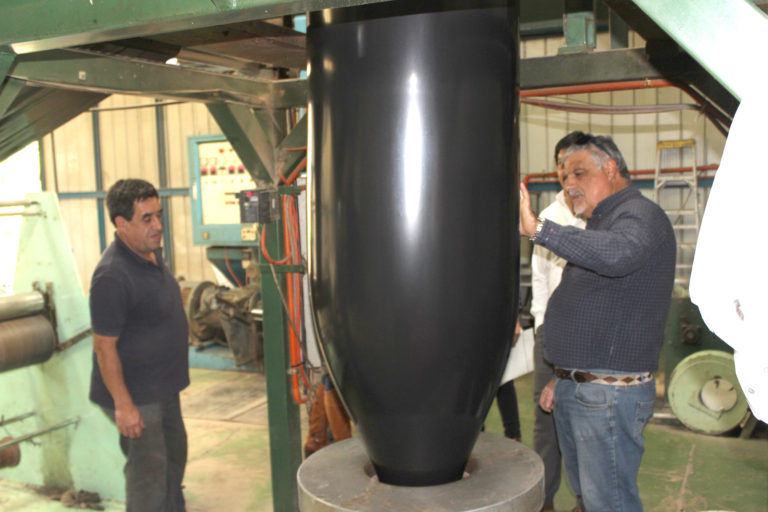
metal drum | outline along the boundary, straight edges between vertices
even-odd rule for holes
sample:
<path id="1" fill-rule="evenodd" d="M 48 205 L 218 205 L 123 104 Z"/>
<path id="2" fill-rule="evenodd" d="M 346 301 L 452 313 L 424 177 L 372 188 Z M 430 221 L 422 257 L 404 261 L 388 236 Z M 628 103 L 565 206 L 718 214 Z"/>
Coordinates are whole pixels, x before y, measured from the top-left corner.
<path id="1" fill-rule="evenodd" d="M 52 355 L 56 347 L 56 337 L 51 324 L 44 315 L 37 315 L 0 322 L 0 372 L 6 371 L 47 361 Z"/>
<path id="2" fill-rule="evenodd" d="M 379 479 L 384 483 L 414 486 L 441 484 L 461 478 L 507 360 L 517 307 L 518 259 L 517 12 L 502 2 L 413 2 L 408 1 L 312 13 L 308 31 L 309 73 L 310 287 L 315 323 L 332 376 L 357 426 Z"/>

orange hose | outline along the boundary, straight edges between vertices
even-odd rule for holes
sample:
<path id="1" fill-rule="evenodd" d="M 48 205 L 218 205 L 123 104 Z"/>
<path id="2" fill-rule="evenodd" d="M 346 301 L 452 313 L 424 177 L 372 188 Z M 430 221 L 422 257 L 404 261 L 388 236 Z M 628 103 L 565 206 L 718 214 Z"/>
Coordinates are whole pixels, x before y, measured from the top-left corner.
<path id="1" fill-rule="evenodd" d="M 289 263 L 289 255 L 280 260 L 274 260 L 268 253 L 266 247 L 266 225 L 262 227 L 261 234 L 261 241 L 260 239 L 261 246 L 261 250 L 262 254 L 268 262 L 274 265 L 283 265 Z"/>
<path id="2" fill-rule="evenodd" d="M 676 85 L 666 80 L 655 79 L 653 80 L 644 80 L 620 82 L 611 82 L 595 84 L 556 87 L 524 90 L 520 91 L 520 98 L 539 96 L 545 96 L 605 92 L 651 88 L 672 87 Z"/>
<path id="3" fill-rule="evenodd" d="M 306 167 L 307 162 L 305 158 L 296 168 L 290 176 L 286 178 L 281 174 L 278 174 L 282 182 L 287 185 L 291 185 L 295 180 L 298 176 L 301 170 Z"/>
<path id="4" fill-rule="evenodd" d="M 228 249 L 225 249 L 225 264 L 227 269 L 234 280 L 238 287 L 242 287 L 242 285 L 230 266 L 228 255 Z"/>

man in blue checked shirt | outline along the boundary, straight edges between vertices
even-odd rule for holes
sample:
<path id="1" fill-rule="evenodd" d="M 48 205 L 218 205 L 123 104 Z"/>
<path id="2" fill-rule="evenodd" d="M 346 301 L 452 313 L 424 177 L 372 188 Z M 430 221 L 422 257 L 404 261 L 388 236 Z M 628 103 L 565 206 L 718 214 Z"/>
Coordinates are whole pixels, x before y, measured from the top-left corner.
<path id="1" fill-rule="evenodd" d="M 574 491 L 581 495 L 587 512 L 642 511 L 637 484 L 637 476 L 644 448 L 643 429 L 652 415 L 655 396 L 653 373 L 657 368 L 664 326 L 673 288 L 676 248 L 675 235 L 665 212 L 656 204 L 643 196 L 632 184 L 625 161 L 611 137 L 583 134 L 563 156 L 565 192 L 571 197 L 575 213 L 588 220 L 585 230 L 537 218 L 531 208 L 528 190 L 521 184 L 520 231 L 533 241 L 567 260 L 561 282 L 548 303 L 543 332 L 545 358 L 555 366 L 555 377 L 542 392 L 540 406 L 554 414 L 567 477 Z"/>

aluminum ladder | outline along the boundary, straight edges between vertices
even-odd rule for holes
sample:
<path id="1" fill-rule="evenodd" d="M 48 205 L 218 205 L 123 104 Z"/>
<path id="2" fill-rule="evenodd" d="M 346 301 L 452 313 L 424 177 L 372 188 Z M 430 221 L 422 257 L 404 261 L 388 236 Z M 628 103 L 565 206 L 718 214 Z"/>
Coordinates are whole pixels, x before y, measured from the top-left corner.
<path id="1" fill-rule="evenodd" d="M 698 174 L 696 158 L 696 143 L 694 139 L 684 139 L 682 140 L 665 140 L 657 143 L 654 183 L 655 200 L 665 211 L 669 215 L 677 240 L 677 253 L 675 277 L 675 284 L 687 287 L 689 282 L 695 248 L 700 226 L 700 216 L 698 190 Z M 683 163 L 686 150 L 690 150 L 692 161 L 692 166 L 661 170 L 662 155 L 672 150 L 677 150 Z M 662 203 L 662 192 L 666 189 L 675 189 L 680 190 L 677 207 L 667 207 L 670 202 L 669 196 L 664 197 Z"/>

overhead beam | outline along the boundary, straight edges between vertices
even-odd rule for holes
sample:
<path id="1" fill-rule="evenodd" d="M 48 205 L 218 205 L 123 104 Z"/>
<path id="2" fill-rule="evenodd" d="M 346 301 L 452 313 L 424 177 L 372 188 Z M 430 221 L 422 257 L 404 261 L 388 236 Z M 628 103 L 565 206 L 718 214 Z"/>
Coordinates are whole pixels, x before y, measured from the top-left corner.
<path id="1" fill-rule="evenodd" d="M 520 87 L 524 90 L 571 85 L 664 78 L 660 72 L 651 64 L 643 49 L 630 49 L 572 54 L 544 57 L 521 59 L 519 63 L 520 69 Z"/>
<path id="2" fill-rule="evenodd" d="M 14 61 L 15 57 L 14 53 L 6 50 L 0 49 L 0 85 L 2 84 L 8 72 Z"/>
<path id="3" fill-rule="evenodd" d="M 25 86 L 24 82 L 13 78 L 9 78 L 4 85 L 0 85 L 0 119 L 6 115 L 14 101 L 18 98 L 19 94 Z"/>
<path id="4" fill-rule="evenodd" d="M 0 22 L 0 47 L 9 46 L 18 54 L 22 54 L 113 40 L 147 36 L 259 19 L 264 19 L 297 14 L 324 9 L 383 2 L 388 0 L 208 0 L 133 0 L 129 1 L 85 0 L 63 2 L 59 0 L 3 0 Z"/>
<path id="5" fill-rule="evenodd" d="M 188 99 L 192 101 L 227 101 L 245 104 L 260 108 L 275 107 L 272 97 L 272 82 L 224 75 L 153 62 L 134 60 L 122 57 L 98 55 L 74 50 L 53 50 L 51 51 L 19 56 L 10 72 L 10 76 L 27 82 L 55 87 L 111 93 L 131 94 Z"/>
<path id="6" fill-rule="evenodd" d="M 31 142 L 40 138 L 106 98 L 106 95 L 87 92 L 52 89 L 39 89 L 27 88 L 20 93 L 17 103 L 0 121 L 0 162 Z"/>

